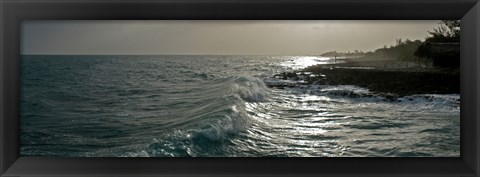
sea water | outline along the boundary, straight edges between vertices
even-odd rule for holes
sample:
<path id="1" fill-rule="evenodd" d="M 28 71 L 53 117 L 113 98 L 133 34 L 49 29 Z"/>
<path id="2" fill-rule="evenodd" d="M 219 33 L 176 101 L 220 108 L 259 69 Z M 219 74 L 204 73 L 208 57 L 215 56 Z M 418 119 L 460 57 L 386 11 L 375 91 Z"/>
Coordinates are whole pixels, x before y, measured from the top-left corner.
<path id="1" fill-rule="evenodd" d="M 394 157 L 417 156 L 451 157 L 460 155 L 460 94 L 420 94 L 401 97 L 393 101 L 374 94 L 367 89 L 353 85 L 317 85 L 280 89 L 267 87 L 263 79 L 282 72 L 297 70 L 316 64 L 325 64 L 333 61 L 319 57 L 293 56 L 109 56 L 75 56 L 23 55 L 21 65 L 21 156 L 102 157 L 182 157 L 186 156 L 225 157 L 255 157 L 274 156 L 285 157 Z"/>

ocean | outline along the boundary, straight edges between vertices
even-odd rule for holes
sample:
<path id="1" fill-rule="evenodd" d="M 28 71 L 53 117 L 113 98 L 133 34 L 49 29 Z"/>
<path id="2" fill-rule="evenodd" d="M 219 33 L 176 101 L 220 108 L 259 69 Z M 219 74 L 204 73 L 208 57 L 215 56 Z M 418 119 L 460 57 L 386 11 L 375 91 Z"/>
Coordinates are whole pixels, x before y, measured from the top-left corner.
<path id="1" fill-rule="evenodd" d="M 23 55 L 21 63 L 21 93 L 20 97 L 21 145 L 20 157 L 61 157 L 426 157 L 460 157 L 460 94 L 416 94 L 389 100 L 364 88 L 353 85 L 317 85 L 279 89 L 268 87 L 263 80 L 279 73 L 297 70 L 313 65 L 331 63 L 331 59 L 312 56 L 205 56 L 183 55 L 133 56 L 85 55 Z"/>

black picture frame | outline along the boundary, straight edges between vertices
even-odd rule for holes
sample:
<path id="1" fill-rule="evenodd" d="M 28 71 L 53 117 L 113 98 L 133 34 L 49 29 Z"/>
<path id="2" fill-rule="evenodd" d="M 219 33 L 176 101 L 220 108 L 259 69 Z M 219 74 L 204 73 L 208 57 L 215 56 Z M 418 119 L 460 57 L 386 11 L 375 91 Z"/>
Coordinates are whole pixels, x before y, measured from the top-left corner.
<path id="1" fill-rule="evenodd" d="M 0 176 L 9 176 L 480 176 L 479 154 L 479 83 L 479 48 L 480 39 L 479 35 L 480 7 L 479 0 L 298 0 L 127 0 L 0 0 L 1 29 L 0 34 L 1 48 L 0 71 Z M 63 158 L 19 157 L 20 130 L 19 125 L 19 84 L 21 21 L 26 20 L 141 20 L 247 20 L 348 20 L 420 20 L 461 19 L 461 157 L 455 158 Z"/>

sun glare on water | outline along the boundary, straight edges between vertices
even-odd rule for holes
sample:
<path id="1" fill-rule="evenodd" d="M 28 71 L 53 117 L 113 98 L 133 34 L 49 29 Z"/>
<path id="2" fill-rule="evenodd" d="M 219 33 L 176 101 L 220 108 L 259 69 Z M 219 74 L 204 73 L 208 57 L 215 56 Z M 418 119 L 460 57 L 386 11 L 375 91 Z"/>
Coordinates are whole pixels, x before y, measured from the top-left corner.
<path id="1" fill-rule="evenodd" d="M 322 64 L 326 64 L 339 63 L 339 61 L 335 61 L 334 59 L 328 57 L 312 56 L 297 56 L 293 57 L 289 60 L 281 64 L 281 66 L 288 68 L 291 68 L 295 70 L 307 68 L 307 67 Z"/>

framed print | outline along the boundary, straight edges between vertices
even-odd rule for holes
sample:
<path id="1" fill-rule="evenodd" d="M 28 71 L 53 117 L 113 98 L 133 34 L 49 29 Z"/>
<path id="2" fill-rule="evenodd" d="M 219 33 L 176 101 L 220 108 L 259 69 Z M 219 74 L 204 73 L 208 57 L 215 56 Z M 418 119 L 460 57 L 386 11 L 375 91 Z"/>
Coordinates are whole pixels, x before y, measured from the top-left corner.
<path id="1" fill-rule="evenodd" d="M 35 20 L 22 22 L 22 52 L 20 84 L 20 157 L 460 157 L 460 20 L 286 20 L 235 20 L 166 20 L 88 21 Z"/>
<path id="2" fill-rule="evenodd" d="M 137 1 L 7 1 L 2 1 L 1 112 L 1 176 L 92 176 L 103 175 L 152 176 L 176 175 L 185 176 L 256 176 L 260 175 L 289 176 L 375 175 L 388 176 L 478 176 L 478 30 L 479 6 L 477 1 L 398 1 L 384 2 L 362 1 Z"/>

